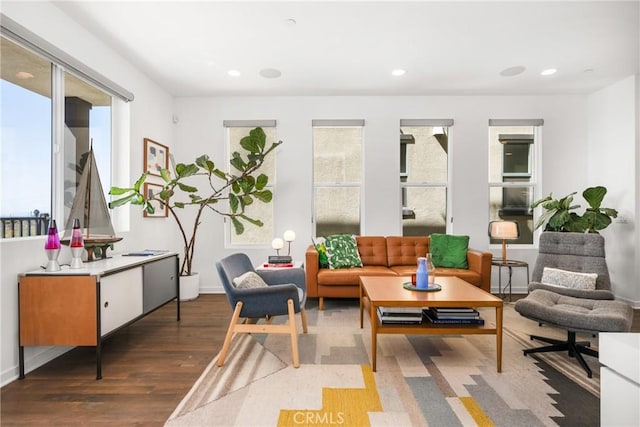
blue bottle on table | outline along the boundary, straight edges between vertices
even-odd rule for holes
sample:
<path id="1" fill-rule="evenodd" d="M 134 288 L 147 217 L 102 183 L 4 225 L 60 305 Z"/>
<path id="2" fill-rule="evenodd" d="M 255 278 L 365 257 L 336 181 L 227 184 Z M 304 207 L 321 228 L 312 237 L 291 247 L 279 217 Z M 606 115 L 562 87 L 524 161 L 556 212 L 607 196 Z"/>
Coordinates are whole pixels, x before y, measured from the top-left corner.
<path id="1" fill-rule="evenodd" d="M 426 264 L 426 257 L 418 257 L 418 266 L 416 272 L 416 289 L 427 289 L 428 285 L 428 272 Z"/>

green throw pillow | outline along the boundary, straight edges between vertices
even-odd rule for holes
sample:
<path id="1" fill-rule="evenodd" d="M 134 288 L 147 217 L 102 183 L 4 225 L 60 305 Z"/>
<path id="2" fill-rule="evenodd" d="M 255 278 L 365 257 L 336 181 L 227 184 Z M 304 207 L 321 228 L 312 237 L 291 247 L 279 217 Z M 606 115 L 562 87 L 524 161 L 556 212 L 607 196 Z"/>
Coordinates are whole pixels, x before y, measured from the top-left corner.
<path id="1" fill-rule="evenodd" d="M 331 269 L 347 268 L 352 267 L 362 267 L 362 262 L 358 252 L 357 243 L 353 236 L 344 234 L 339 234 L 326 237 L 325 242 L 329 265 Z"/>
<path id="2" fill-rule="evenodd" d="M 319 255 L 319 267 L 322 268 L 329 268 L 329 263 L 326 248 L 324 243 L 319 243 L 315 245 Z"/>
<path id="3" fill-rule="evenodd" d="M 443 267 L 468 269 L 467 254 L 469 240 L 469 236 L 440 234 L 431 234 L 430 239 L 430 250 L 434 267 Z"/>

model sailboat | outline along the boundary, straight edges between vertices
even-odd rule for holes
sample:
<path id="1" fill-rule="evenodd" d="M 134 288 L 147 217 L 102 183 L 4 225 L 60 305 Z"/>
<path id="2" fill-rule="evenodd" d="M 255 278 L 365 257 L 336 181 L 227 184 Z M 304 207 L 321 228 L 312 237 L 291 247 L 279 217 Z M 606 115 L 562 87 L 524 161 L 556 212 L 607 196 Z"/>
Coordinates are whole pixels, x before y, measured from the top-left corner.
<path id="1" fill-rule="evenodd" d="M 112 248 L 113 243 L 123 239 L 116 236 L 111 220 L 94 156 L 91 145 L 76 192 L 70 214 L 66 222 L 62 243 L 69 244 L 74 219 L 79 218 L 88 261 L 92 261 L 95 255 L 105 259 L 107 248 Z"/>

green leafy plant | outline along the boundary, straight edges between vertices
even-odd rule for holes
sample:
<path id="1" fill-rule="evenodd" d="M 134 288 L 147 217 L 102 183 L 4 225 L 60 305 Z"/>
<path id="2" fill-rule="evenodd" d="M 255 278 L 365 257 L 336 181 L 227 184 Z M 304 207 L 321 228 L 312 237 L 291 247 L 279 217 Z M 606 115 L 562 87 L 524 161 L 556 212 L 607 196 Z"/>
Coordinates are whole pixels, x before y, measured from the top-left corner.
<path id="1" fill-rule="evenodd" d="M 544 231 L 597 233 L 611 224 L 612 218 L 616 218 L 618 213 L 615 209 L 601 207 L 602 202 L 607 192 L 606 188 L 602 186 L 590 187 L 583 191 L 582 195 L 589 205 L 582 216 L 577 214 L 575 210 L 582 206 L 573 203 L 573 196 L 578 193 L 574 192 L 560 199 L 554 199 L 551 194 L 531 204 L 532 209 L 540 206 L 544 209 L 537 221 L 535 225 L 536 229 L 545 224 Z"/>
<path id="2" fill-rule="evenodd" d="M 141 205 L 148 213 L 153 214 L 155 210 L 152 201 L 158 202 L 163 209 L 167 207 L 170 215 L 175 221 L 180 231 L 184 247 L 184 255 L 180 271 L 180 275 L 191 275 L 197 233 L 205 210 L 209 210 L 219 215 L 229 218 L 236 234 L 243 234 L 246 222 L 259 227 L 263 226 L 263 221 L 249 217 L 245 212 L 246 207 L 257 201 L 268 203 L 272 201 L 272 192 L 267 189 L 268 177 L 264 174 L 257 174 L 258 169 L 263 165 L 266 157 L 280 145 L 282 141 L 275 142 L 266 147 L 266 136 L 262 128 L 258 127 L 250 131 L 249 135 L 241 139 L 240 144 L 246 153 L 233 152 L 230 163 L 235 173 L 228 173 L 218 168 L 208 155 L 202 155 L 196 158 L 195 162 L 187 164 L 181 163 L 176 164 L 171 156 L 172 172 L 163 168 L 160 172 L 164 184 L 162 190 L 150 196 L 142 193 L 143 185 L 147 177 L 146 171 L 130 188 L 111 187 L 109 194 L 122 197 L 110 202 L 110 209 L 128 204 Z M 193 222 L 188 229 L 182 211 L 190 207 L 196 209 Z M 200 182 L 206 182 L 206 186 L 202 190 L 195 185 Z"/>

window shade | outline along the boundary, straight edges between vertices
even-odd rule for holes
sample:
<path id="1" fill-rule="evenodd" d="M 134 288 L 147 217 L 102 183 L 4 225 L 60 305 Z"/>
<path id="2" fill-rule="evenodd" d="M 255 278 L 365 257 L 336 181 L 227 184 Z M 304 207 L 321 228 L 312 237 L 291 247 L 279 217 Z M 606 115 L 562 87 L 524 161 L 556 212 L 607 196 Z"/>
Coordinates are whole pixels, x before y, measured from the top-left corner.
<path id="1" fill-rule="evenodd" d="M 106 92 L 127 102 L 131 101 L 135 98 L 133 94 L 94 70 L 88 67 L 42 38 L 38 36 L 3 14 L 0 14 L 0 34 L 30 50 L 57 65 L 64 67 L 65 70 L 83 79 Z"/>
<path id="2" fill-rule="evenodd" d="M 429 127 L 448 127 L 453 126 L 455 120 L 451 119 L 400 119 L 400 127 L 418 127 L 422 126 Z"/>
<path id="3" fill-rule="evenodd" d="M 544 119 L 489 119 L 489 126 L 542 126 L 544 123 Z"/>
<path id="4" fill-rule="evenodd" d="M 276 120 L 223 120 L 223 127 L 254 127 L 252 128 L 259 127 L 276 127 Z"/>
<path id="5" fill-rule="evenodd" d="M 350 126 L 364 126 L 366 122 L 362 119 L 330 119 L 328 120 L 312 120 L 312 126 L 317 127 L 329 127 Z"/>

